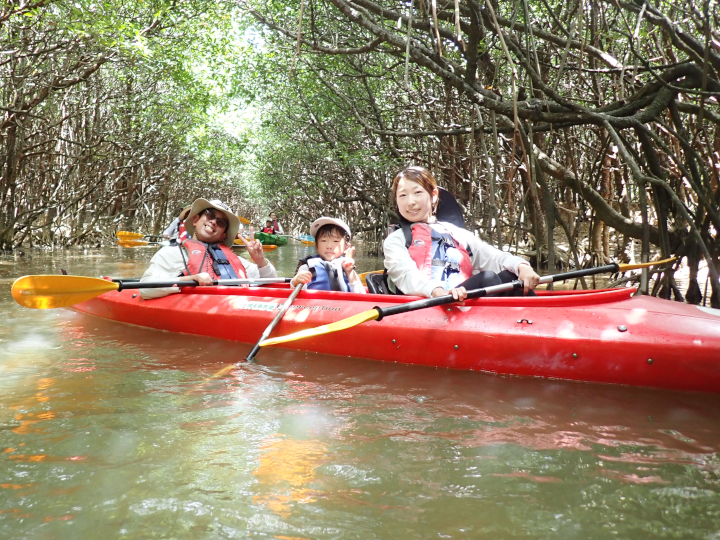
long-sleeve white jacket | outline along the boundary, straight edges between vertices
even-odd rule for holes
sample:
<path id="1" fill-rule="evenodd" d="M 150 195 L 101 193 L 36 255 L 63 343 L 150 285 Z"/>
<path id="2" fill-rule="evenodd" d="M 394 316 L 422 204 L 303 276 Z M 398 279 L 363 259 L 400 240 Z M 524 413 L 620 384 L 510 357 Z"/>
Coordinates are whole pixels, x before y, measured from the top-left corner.
<path id="1" fill-rule="evenodd" d="M 162 247 L 151 259 L 150 265 L 142 276 L 141 281 L 164 281 L 181 276 L 185 268 L 180 248 L 176 245 Z M 277 277 L 276 271 L 271 262 L 262 268 L 242 257 L 238 257 L 244 266 L 248 278 L 270 278 Z M 161 297 L 180 292 L 179 287 L 167 287 L 169 288 L 140 289 L 141 297 L 146 300 Z M 187 250 L 185 250 L 185 261 L 188 257 Z"/>
<path id="2" fill-rule="evenodd" d="M 421 273 L 405 245 L 405 237 L 401 228 L 388 235 L 383 244 L 384 254 L 384 265 L 392 282 L 407 295 L 413 295 L 430 297 L 433 289 L 437 287 L 445 288 L 442 282 L 430 280 Z M 481 240 L 468 230 L 462 229 L 446 222 L 437 222 L 429 225 L 440 233 L 450 233 L 454 239 L 462 243 L 465 248 L 472 252 L 471 258 L 474 274 L 483 271 L 490 271 L 498 273 L 504 270 L 508 270 L 517 275 L 519 273 L 518 266 L 523 263 L 528 264 L 525 259 L 499 250 Z"/>

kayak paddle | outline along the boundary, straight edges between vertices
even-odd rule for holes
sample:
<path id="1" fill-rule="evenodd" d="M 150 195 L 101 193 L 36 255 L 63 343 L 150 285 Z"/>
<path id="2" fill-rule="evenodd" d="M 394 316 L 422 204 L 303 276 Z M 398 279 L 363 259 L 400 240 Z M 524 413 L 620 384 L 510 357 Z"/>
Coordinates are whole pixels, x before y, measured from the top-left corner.
<path id="1" fill-rule="evenodd" d="M 118 241 L 126 241 L 139 240 L 145 238 L 162 238 L 162 235 L 146 235 L 141 233 L 137 233 L 126 231 L 118 231 L 116 234 Z"/>
<path id="2" fill-rule="evenodd" d="M 438 297 L 423 299 L 402 304 L 393 305 L 385 308 L 377 307 L 336 322 L 321 326 L 296 332 L 285 336 L 267 339 L 261 342 L 260 347 L 279 344 L 304 338 L 313 337 L 347 329 L 371 320 L 381 321 L 384 317 L 456 302 L 452 295 L 444 295 Z M 544 276 L 540 278 L 540 283 L 549 283 L 604 273 L 611 273 L 636 269 L 660 264 L 674 260 L 673 258 L 659 261 L 630 265 L 613 263 L 605 266 L 579 270 L 553 275 Z M 508 283 L 467 291 L 467 299 L 478 298 L 501 292 L 523 288 L 523 281 L 515 280 Z"/>
<path id="3" fill-rule="evenodd" d="M 252 361 L 259 350 L 261 342 L 268 338 L 270 334 L 280 321 L 304 286 L 300 282 L 295 288 L 291 294 L 283 304 L 279 311 L 263 333 L 246 358 L 246 361 Z"/>
<path id="4" fill-rule="evenodd" d="M 110 281 L 103 279 L 79 276 L 63 275 L 32 275 L 19 278 L 12 285 L 12 296 L 18 304 L 26 307 L 38 309 L 48 309 L 60 307 L 66 307 L 89 300 L 109 291 L 120 291 L 124 289 L 135 289 L 176 287 L 195 287 L 199 285 L 197 281 L 162 281 L 136 282 Z M 285 283 L 290 282 L 291 278 L 258 278 L 256 279 L 223 279 L 214 281 L 212 285 L 238 285 Z"/>
<path id="5" fill-rule="evenodd" d="M 234 242 L 233 248 L 239 248 L 241 249 L 246 248 L 245 244 L 243 243 L 241 239 L 235 239 Z M 278 248 L 277 247 L 276 245 L 263 245 L 262 247 L 263 251 L 273 251 Z"/>
<path id="6" fill-rule="evenodd" d="M 137 240 L 122 240 L 118 239 L 118 245 L 121 247 L 140 247 L 150 245 L 167 246 L 171 244 L 168 241 L 160 242 Z"/>

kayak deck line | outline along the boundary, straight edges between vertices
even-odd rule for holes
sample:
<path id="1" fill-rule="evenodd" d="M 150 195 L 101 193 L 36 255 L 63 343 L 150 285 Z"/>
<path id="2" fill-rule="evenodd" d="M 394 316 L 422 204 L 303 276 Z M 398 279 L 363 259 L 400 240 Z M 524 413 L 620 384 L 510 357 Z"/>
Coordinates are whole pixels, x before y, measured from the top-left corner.
<path id="1" fill-rule="evenodd" d="M 483 298 L 396 315 L 378 322 L 373 320 L 341 332 L 284 343 L 280 347 L 316 353 L 500 374 L 720 393 L 720 316 L 696 306 L 645 296 L 633 296 L 634 288 L 593 291 L 546 291 L 535 297 Z M 77 311 L 143 327 L 254 344 L 292 290 L 288 287 L 250 287 L 200 290 L 200 288 L 144 302 L 135 291 L 109 292 L 74 307 Z M 280 336 L 342 320 L 373 308 L 413 301 L 416 297 L 364 295 L 326 291 L 301 291 L 272 334 Z M 213 314 L 212 325 L 198 325 L 190 313 Z"/>
<path id="2" fill-rule="evenodd" d="M 562 295 L 548 291 L 537 291 L 538 297 L 486 297 L 466 300 L 463 305 L 470 307 L 489 305 L 512 307 L 521 307 L 530 304 L 541 306 L 583 305 L 594 305 L 622 300 L 632 297 L 637 289 L 633 288 L 626 289 L 612 289 L 564 291 Z M 332 291 L 310 290 L 301 290 L 297 300 L 307 299 L 336 301 L 349 299 L 360 302 L 371 307 L 382 304 L 393 305 L 409 303 L 422 298 L 415 296 L 398 296 L 371 294 L 358 295 L 354 293 L 348 293 Z M 278 286 L 252 287 L 215 287 L 183 289 L 180 294 L 196 296 L 200 295 L 217 296 L 240 296 L 257 297 L 261 296 L 286 299 L 292 291 L 290 287 Z M 454 307 L 459 304 L 449 304 Z"/>

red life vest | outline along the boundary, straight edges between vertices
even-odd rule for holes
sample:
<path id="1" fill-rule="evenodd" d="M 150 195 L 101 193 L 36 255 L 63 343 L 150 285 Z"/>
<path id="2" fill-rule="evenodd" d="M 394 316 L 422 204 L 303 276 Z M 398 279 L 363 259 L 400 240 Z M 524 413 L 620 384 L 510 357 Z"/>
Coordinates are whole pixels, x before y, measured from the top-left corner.
<path id="1" fill-rule="evenodd" d="M 209 274 L 213 279 L 219 279 L 220 275 L 213 270 L 213 260 L 209 253 L 206 245 L 198 240 L 188 239 L 179 248 L 185 247 L 188 251 L 188 260 L 186 264 L 186 269 L 182 275 L 193 275 L 205 272 Z M 234 254 L 230 248 L 223 244 L 218 244 L 226 258 L 235 272 L 239 279 L 247 279 L 246 270 L 239 258 Z"/>
<path id="2" fill-rule="evenodd" d="M 275 230 L 274 228 L 265 226 L 261 231 L 262 232 L 268 234 L 275 234 Z"/>
<path id="3" fill-rule="evenodd" d="M 468 252 L 462 243 L 454 239 L 450 233 L 443 233 L 433 229 L 430 225 L 423 223 L 416 223 L 412 225 L 412 240 L 408 248 L 410 256 L 424 276 L 433 281 L 441 281 L 451 288 L 458 285 L 473 275 L 473 266 Z M 437 254 L 440 258 L 434 259 Z"/>

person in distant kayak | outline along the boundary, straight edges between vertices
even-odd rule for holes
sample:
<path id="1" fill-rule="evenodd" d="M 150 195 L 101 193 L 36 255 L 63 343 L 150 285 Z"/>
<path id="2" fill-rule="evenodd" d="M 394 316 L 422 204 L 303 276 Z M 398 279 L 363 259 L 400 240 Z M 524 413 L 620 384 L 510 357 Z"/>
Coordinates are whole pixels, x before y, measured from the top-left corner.
<path id="1" fill-rule="evenodd" d="M 187 218 L 181 224 L 177 245 L 163 247 L 151 259 L 150 265 L 143 275 L 141 281 L 152 281 L 178 277 L 182 281 L 197 281 L 200 286 L 212 285 L 215 279 L 273 278 L 277 276 L 274 266 L 265 258 L 260 241 L 252 239 L 248 240 L 238 234 L 240 222 L 238 218 L 227 205 L 218 200 L 208 200 L 200 198 L 194 201 Z M 139 290 L 143 299 L 155 298 L 179 292 L 178 287 Z M 236 238 L 240 238 L 245 245 L 254 263 L 238 257 L 230 250 Z"/>
<path id="2" fill-rule="evenodd" d="M 459 302 L 466 298 L 468 289 L 476 289 L 520 279 L 524 285 L 524 291 L 514 290 L 500 295 L 536 294 L 532 291 L 538 284 L 540 278 L 526 260 L 499 250 L 482 241 L 469 231 L 447 222 L 436 219 L 439 191 L 435 180 L 430 172 L 422 167 L 412 166 L 398 173 L 393 182 L 392 192 L 402 219 L 399 227 L 386 238 L 383 244 L 387 276 L 397 290 L 405 294 L 432 297 L 451 294 Z"/>
<path id="3" fill-rule="evenodd" d="M 271 212 L 269 216 L 269 219 L 274 230 L 275 230 L 275 234 L 285 234 L 283 229 L 281 225 L 277 219 L 277 215 L 275 212 Z"/>
<path id="4" fill-rule="evenodd" d="M 355 263 L 353 258 L 355 247 L 350 245 L 351 233 L 349 226 L 342 220 L 328 217 L 321 217 L 312 224 L 310 231 L 315 240 L 317 254 L 300 260 L 297 272 L 290 283 L 294 287 L 302 283 L 308 289 L 352 292 L 364 294 L 366 291 L 355 269 Z"/>
<path id="5" fill-rule="evenodd" d="M 178 230 L 180 222 L 186 219 L 191 209 L 191 205 L 179 208 L 178 213 L 174 219 L 168 227 L 163 231 L 162 235 L 164 238 L 173 240 L 177 239 L 179 233 Z"/>
<path id="6" fill-rule="evenodd" d="M 261 232 L 268 234 L 276 234 L 271 221 L 269 219 L 267 222 L 266 220 L 266 224 L 261 230 Z"/>

